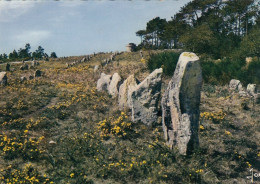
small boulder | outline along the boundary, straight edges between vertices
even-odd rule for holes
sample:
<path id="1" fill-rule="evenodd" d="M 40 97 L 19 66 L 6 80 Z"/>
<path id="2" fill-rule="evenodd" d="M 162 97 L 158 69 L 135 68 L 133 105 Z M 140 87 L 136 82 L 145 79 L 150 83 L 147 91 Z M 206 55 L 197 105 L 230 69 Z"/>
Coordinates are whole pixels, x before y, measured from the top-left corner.
<path id="1" fill-rule="evenodd" d="M 0 72 L 0 85 L 6 86 L 7 84 L 7 77 L 6 72 Z"/>
<path id="2" fill-rule="evenodd" d="M 111 80 L 111 75 L 106 75 L 105 73 L 101 73 L 101 77 L 100 78 L 97 82 L 97 91 L 101 91 L 108 90 L 109 85 Z"/>
<path id="3" fill-rule="evenodd" d="M 108 87 L 108 93 L 114 97 L 116 97 L 118 95 L 118 91 L 121 84 L 122 84 L 122 80 L 118 73 L 114 73 L 112 77 L 111 81 Z"/>
<path id="4" fill-rule="evenodd" d="M 162 80 L 161 78 L 162 72 L 162 68 L 155 70 L 139 84 L 137 86 L 130 88 L 129 94 L 130 100 L 131 109 L 132 113 L 132 121 L 136 122 L 140 121 L 147 125 L 151 125 L 157 121 L 158 108 L 159 96 L 160 98 Z"/>
<path id="5" fill-rule="evenodd" d="M 239 80 L 233 79 L 232 79 L 229 84 L 229 88 L 232 90 L 236 90 L 241 91 L 243 89 L 242 84 Z"/>
<path id="6" fill-rule="evenodd" d="M 55 145 L 58 144 L 54 141 L 52 140 L 48 142 L 50 143 L 48 144 L 53 145 Z"/>
<path id="7" fill-rule="evenodd" d="M 137 79 L 134 78 L 134 75 L 130 75 L 123 83 L 120 87 L 119 90 L 119 98 L 118 96 L 119 108 L 121 110 L 127 110 L 125 109 L 129 108 L 128 103 L 128 96 L 129 88 L 133 87 L 134 89 L 138 83 Z"/>

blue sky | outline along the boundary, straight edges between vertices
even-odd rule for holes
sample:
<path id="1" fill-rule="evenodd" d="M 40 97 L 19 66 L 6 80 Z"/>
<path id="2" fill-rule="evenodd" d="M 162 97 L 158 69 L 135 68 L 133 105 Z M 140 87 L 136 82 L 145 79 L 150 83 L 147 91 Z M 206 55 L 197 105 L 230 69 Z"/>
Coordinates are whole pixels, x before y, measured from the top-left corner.
<path id="1" fill-rule="evenodd" d="M 139 44 L 140 38 L 135 35 L 135 32 L 146 27 L 146 23 L 150 20 L 158 16 L 170 20 L 175 13 L 190 0 L 153 0 L 149 1 L 139 0 L 134 0 L 130 1 L 122 0 L 109 1 L 103 0 L 73 1 L 49 1 L 0 1 L 0 54 L 5 53 L 9 54 L 14 49 L 24 48 L 26 43 L 30 43 L 32 52 L 40 45 L 44 48 L 46 53 L 50 54 L 54 50 L 58 56 L 72 56 L 89 54 L 96 52 L 124 51 L 126 44 L 131 42 Z"/>

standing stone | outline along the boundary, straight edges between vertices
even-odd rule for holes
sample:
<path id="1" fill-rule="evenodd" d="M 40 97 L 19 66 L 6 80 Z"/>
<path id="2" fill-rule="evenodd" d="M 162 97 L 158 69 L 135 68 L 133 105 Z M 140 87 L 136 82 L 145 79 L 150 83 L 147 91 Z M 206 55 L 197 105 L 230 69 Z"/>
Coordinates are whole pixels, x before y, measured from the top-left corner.
<path id="1" fill-rule="evenodd" d="M 28 70 L 29 68 L 28 64 L 25 64 L 21 66 L 20 69 L 21 70 Z"/>
<path id="2" fill-rule="evenodd" d="M 42 75 L 42 71 L 38 70 L 35 71 L 35 76 L 34 74 L 35 78 L 37 77 L 41 77 Z"/>
<path id="3" fill-rule="evenodd" d="M 140 51 L 140 55 L 142 59 L 143 58 L 143 54 L 141 49 Z"/>
<path id="4" fill-rule="evenodd" d="M 236 90 L 241 91 L 243 89 L 242 85 L 240 81 L 235 79 L 232 79 L 229 84 L 229 88 L 232 90 Z"/>
<path id="5" fill-rule="evenodd" d="M 10 71 L 10 64 L 8 62 L 6 65 L 6 71 Z"/>
<path id="6" fill-rule="evenodd" d="M 96 73 L 99 68 L 99 65 L 95 65 L 94 69 L 94 73 Z"/>
<path id="7" fill-rule="evenodd" d="M 24 64 L 23 68 L 24 66 L 24 70 L 28 70 L 29 68 L 28 64 Z"/>
<path id="8" fill-rule="evenodd" d="M 168 145 L 172 148 L 176 146 L 181 154 L 185 155 L 199 146 L 198 130 L 199 122 L 199 114 L 200 94 L 202 83 L 202 75 L 199 58 L 196 54 L 188 52 L 184 52 L 180 55 L 173 77 L 169 83 L 161 102 L 162 106 L 162 124 L 164 132 L 164 135 Z"/>
<path id="9" fill-rule="evenodd" d="M 128 96 L 129 88 L 133 87 L 133 88 L 137 86 L 138 82 L 134 77 L 134 75 L 130 75 L 123 83 L 120 87 L 119 90 L 119 98 L 118 96 L 119 108 L 121 110 L 127 110 L 125 109 L 129 108 L 128 103 Z"/>
<path id="10" fill-rule="evenodd" d="M 145 124 L 147 125 L 151 125 L 152 123 L 157 122 L 158 106 L 159 99 L 161 90 L 162 79 L 161 78 L 162 72 L 162 68 L 154 70 L 147 78 L 146 78 L 139 84 L 136 87 L 130 88 L 129 94 L 130 100 L 130 106 L 132 113 L 132 121 L 137 122 L 137 121 L 141 121 Z"/>
<path id="11" fill-rule="evenodd" d="M 36 66 L 35 61 L 34 59 L 32 62 L 31 60 L 31 66 L 35 67 Z"/>
<path id="12" fill-rule="evenodd" d="M 122 80 L 118 73 L 114 73 L 112 77 L 111 81 L 108 87 L 108 93 L 114 97 L 116 97 L 118 95 L 118 91 L 121 84 L 122 84 Z"/>
<path id="13" fill-rule="evenodd" d="M 85 57 L 80 61 L 82 62 L 86 62 L 86 58 Z"/>
<path id="14" fill-rule="evenodd" d="M 33 77 L 35 76 L 31 75 L 29 76 L 29 80 L 31 80 L 35 78 Z"/>
<path id="15" fill-rule="evenodd" d="M 250 94 L 248 95 L 254 96 L 257 92 L 256 84 L 248 84 L 247 87 L 247 92 Z"/>
<path id="16" fill-rule="evenodd" d="M 105 73 L 101 73 L 101 77 L 100 78 L 97 82 L 97 91 L 101 91 L 108 90 L 108 87 L 110 83 L 111 79 L 111 75 L 106 75 Z"/>
<path id="17" fill-rule="evenodd" d="M 39 65 L 40 65 L 38 61 L 34 60 L 33 60 L 31 64 L 31 66 L 35 67 Z"/>
<path id="18" fill-rule="evenodd" d="M 7 84 L 7 77 L 6 72 L 0 72 L 0 85 L 6 86 Z"/>
<path id="19" fill-rule="evenodd" d="M 20 78 L 20 82 L 22 83 L 28 79 L 24 76 Z"/>

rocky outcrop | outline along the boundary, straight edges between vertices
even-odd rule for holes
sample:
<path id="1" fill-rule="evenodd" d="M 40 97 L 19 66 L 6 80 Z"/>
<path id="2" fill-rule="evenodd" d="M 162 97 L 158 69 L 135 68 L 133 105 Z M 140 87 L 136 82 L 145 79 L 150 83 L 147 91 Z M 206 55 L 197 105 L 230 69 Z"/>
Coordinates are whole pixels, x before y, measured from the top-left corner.
<path id="1" fill-rule="evenodd" d="M 137 79 L 135 79 L 134 75 L 130 75 L 123 83 L 120 87 L 119 90 L 118 100 L 119 104 L 119 109 L 122 110 L 127 110 L 125 109 L 129 108 L 128 103 L 128 93 L 130 88 L 135 88 L 138 83 Z"/>
<path id="2" fill-rule="evenodd" d="M 100 78 L 97 82 L 97 91 L 101 91 L 108 90 L 109 85 L 111 80 L 111 75 L 106 75 L 105 73 L 101 73 L 101 77 Z"/>
<path id="3" fill-rule="evenodd" d="M 199 114 L 200 94 L 202 83 L 202 75 L 199 58 L 196 54 L 187 52 L 183 52 L 180 56 L 173 76 L 169 83 L 161 102 L 162 108 L 162 124 L 164 132 L 164 135 L 168 145 L 171 147 L 178 147 L 179 153 L 185 155 L 199 146 L 198 130 L 199 122 Z"/>
<path id="4" fill-rule="evenodd" d="M 121 84 L 122 84 L 122 80 L 118 73 L 114 73 L 111 80 L 109 85 L 108 88 L 108 93 L 114 97 L 116 97 L 118 95 L 118 91 Z"/>
<path id="5" fill-rule="evenodd" d="M 0 85 L 4 85 L 3 86 L 7 85 L 7 77 L 6 72 L 0 72 Z"/>
<path id="6" fill-rule="evenodd" d="M 129 94 L 130 106 L 132 113 L 132 121 L 137 122 L 137 121 L 141 121 L 145 124 L 147 125 L 151 125 L 152 123 L 157 122 L 158 106 L 159 99 L 161 90 L 161 82 L 162 68 L 154 70 L 147 78 L 146 78 L 139 84 L 137 86 L 133 87 L 129 90 Z"/>

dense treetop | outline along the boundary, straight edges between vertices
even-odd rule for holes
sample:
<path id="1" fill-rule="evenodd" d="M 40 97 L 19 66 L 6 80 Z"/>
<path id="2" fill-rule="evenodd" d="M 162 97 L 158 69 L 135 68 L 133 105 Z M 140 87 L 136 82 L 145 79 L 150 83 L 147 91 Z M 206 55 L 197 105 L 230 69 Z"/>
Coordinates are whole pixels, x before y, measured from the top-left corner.
<path id="1" fill-rule="evenodd" d="M 242 52 L 249 49 L 247 56 L 259 56 L 259 50 L 253 46 L 259 47 L 260 43 L 260 12 L 259 10 L 260 0 L 193 0 L 185 5 L 178 13 L 173 16 L 171 20 L 167 21 L 158 17 L 155 18 L 147 22 L 146 29 L 137 31 L 136 35 L 141 37 L 141 41 L 139 48 L 153 49 L 174 48 L 181 48 L 201 54 L 206 54 L 218 58 L 231 55 L 238 49 Z"/>

